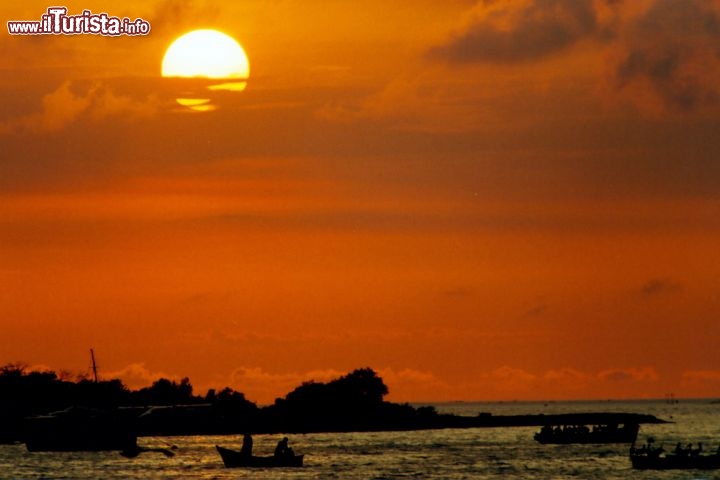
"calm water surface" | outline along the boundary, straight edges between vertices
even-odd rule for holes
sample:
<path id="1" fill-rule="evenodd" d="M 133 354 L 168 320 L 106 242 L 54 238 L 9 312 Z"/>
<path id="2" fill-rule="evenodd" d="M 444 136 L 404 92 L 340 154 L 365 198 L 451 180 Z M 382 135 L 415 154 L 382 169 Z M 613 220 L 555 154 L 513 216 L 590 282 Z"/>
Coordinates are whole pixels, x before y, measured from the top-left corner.
<path id="1" fill-rule="evenodd" d="M 291 435 L 291 444 L 297 453 L 304 453 L 306 466 L 300 469 L 247 470 L 225 469 L 213 446 L 217 444 L 239 449 L 242 436 L 148 437 L 139 439 L 139 444 L 148 447 L 165 447 L 169 444 L 177 445 L 176 456 L 169 458 L 157 453 L 145 453 L 134 459 L 127 459 L 114 452 L 90 453 L 28 453 L 23 445 L 0 445 L 0 479 L 352 479 L 560 479 L 720 479 L 720 471 L 639 472 L 631 470 L 625 445 L 592 445 L 542 446 L 532 440 L 537 427 L 523 428 L 469 429 L 450 429 L 433 431 Z M 685 443 L 703 442 L 706 451 L 720 446 L 720 404 L 699 400 L 670 405 L 661 401 L 616 402 L 496 403 L 457 403 L 436 405 L 439 411 L 467 415 L 487 412 L 497 415 L 609 411 L 653 414 L 676 423 L 661 425 L 642 425 L 639 444 L 650 436 L 670 450 L 678 441 Z M 255 454 L 271 453 L 280 435 L 256 435 Z"/>

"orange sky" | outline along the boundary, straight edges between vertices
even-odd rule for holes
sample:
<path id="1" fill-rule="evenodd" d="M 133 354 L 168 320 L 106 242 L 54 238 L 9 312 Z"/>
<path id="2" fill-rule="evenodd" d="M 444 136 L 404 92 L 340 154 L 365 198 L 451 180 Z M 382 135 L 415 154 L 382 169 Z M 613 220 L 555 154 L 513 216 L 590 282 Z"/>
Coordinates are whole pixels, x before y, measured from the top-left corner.
<path id="1" fill-rule="evenodd" d="M 88 10 L 150 21 L 151 35 L 134 37 L 0 35 L 0 291 L 0 364 L 19 360 L 33 366 L 85 373 L 93 346 L 105 377 L 119 376 L 131 387 L 145 386 L 159 377 L 190 377 L 198 392 L 227 385 L 264 404 L 309 379 L 324 381 L 360 367 L 371 366 L 386 380 L 393 401 L 611 398 L 720 396 L 720 248 L 720 0 L 366 0 L 361 8 L 349 1 L 66 2 L 71 15 Z M 191 112 L 174 101 L 187 85 L 160 78 L 160 62 L 172 40 L 195 28 L 216 28 L 239 40 L 249 56 L 251 75 L 246 91 L 213 93 L 214 112 Z M 49 5 L 34 0 L 0 7 L 4 20 L 38 20 Z"/>

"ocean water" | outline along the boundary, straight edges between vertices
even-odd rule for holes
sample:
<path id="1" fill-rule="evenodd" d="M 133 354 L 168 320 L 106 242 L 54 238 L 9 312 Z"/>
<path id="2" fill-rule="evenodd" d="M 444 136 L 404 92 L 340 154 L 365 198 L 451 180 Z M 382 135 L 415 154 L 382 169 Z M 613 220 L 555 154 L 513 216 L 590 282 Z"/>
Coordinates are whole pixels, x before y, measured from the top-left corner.
<path id="1" fill-rule="evenodd" d="M 0 479 L 301 479 L 555 479 L 720 479 L 720 470 L 704 472 L 698 471 L 644 472 L 631 470 L 627 445 L 540 445 L 533 440 L 536 427 L 477 429 L 448 429 L 428 431 L 290 435 L 291 445 L 297 453 L 305 454 L 305 466 L 300 469 L 225 469 L 214 447 L 216 443 L 231 448 L 240 448 L 242 436 L 139 437 L 138 444 L 147 447 L 177 446 L 176 456 L 168 458 L 158 453 L 144 453 L 133 459 L 126 459 L 116 452 L 28 453 L 23 445 L 0 445 Z M 639 445 L 651 437 L 668 451 L 679 441 L 685 444 L 702 442 L 707 452 L 720 446 L 720 404 L 705 400 L 683 400 L 674 405 L 663 401 L 603 402 L 566 402 L 536 403 L 528 402 L 435 404 L 438 411 L 466 415 L 488 412 L 497 415 L 584 412 L 624 412 L 652 414 L 675 423 L 659 425 L 642 425 L 638 440 Z M 280 435 L 255 435 L 254 452 L 259 455 L 271 453 Z"/>

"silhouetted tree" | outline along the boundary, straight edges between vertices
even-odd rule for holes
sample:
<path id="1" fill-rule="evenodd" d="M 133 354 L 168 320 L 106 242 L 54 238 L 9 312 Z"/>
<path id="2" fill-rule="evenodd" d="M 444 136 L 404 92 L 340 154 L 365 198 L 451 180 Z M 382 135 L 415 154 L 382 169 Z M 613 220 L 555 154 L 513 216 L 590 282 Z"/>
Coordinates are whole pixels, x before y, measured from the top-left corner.
<path id="1" fill-rule="evenodd" d="M 244 394 L 236 391 L 228 387 L 226 387 L 216 394 L 212 405 L 217 425 L 221 429 L 227 429 L 234 432 L 245 431 L 252 431 L 257 427 L 256 423 L 258 408 L 256 404 L 247 400 Z"/>
<path id="2" fill-rule="evenodd" d="M 327 383 L 307 382 L 296 388 L 283 399 L 277 399 L 274 405 L 265 412 L 275 423 L 296 431 L 343 430 L 355 429 L 360 425 L 378 419 L 382 414 L 383 398 L 388 392 L 387 387 L 379 376 L 370 368 L 362 368 L 354 371 L 347 375 Z"/>
<path id="3" fill-rule="evenodd" d="M 186 376 L 179 383 L 163 378 L 156 381 L 149 387 L 142 388 L 133 395 L 133 399 L 135 404 L 156 405 L 175 405 L 199 403 L 204 400 L 200 397 L 196 397 L 192 395 L 193 388 L 189 380 Z"/>
<path id="4" fill-rule="evenodd" d="M 400 405 L 383 401 L 389 390 L 381 378 L 371 368 L 363 368 L 326 383 L 312 381 L 304 383 L 270 406 L 262 408 L 247 400 L 244 394 L 227 387 L 219 391 L 209 390 L 204 397 L 193 395 L 193 387 L 187 377 L 177 382 L 162 377 L 149 386 L 132 392 L 118 379 L 96 382 L 82 376 L 71 382 L 69 373 L 61 372 L 60 376 L 51 371 L 28 371 L 28 367 L 21 363 L 13 363 L 0 367 L 0 441 L 19 440 L 23 418 L 37 414 L 44 414 L 74 406 L 110 408 L 121 406 L 161 406 L 192 405 L 188 408 L 154 408 L 151 415 L 138 417 L 138 428 L 155 435 L 256 432 L 348 431 L 357 430 L 400 429 L 437 426 L 438 415 L 432 407 L 414 408 L 406 404 Z"/>
<path id="5" fill-rule="evenodd" d="M 382 403 L 384 396 L 388 394 L 388 389 L 381 378 L 371 368 L 358 369 L 343 377 L 329 384 L 341 392 L 341 395 L 347 399 L 355 402 L 357 406 L 372 406 Z"/>

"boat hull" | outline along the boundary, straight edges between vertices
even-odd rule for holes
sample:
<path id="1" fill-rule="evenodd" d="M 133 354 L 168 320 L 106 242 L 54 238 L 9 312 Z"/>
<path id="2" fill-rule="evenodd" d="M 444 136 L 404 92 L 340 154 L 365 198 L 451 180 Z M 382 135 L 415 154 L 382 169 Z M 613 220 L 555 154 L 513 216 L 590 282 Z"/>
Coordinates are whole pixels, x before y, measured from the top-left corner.
<path id="1" fill-rule="evenodd" d="M 295 467 L 302 467 L 303 463 L 304 455 L 296 455 L 292 457 L 258 456 L 246 456 L 237 451 L 225 448 L 220 446 L 215 446 L 222 459 L 225 467 L 232 468 L 272 468 Z"/>

